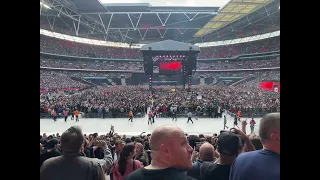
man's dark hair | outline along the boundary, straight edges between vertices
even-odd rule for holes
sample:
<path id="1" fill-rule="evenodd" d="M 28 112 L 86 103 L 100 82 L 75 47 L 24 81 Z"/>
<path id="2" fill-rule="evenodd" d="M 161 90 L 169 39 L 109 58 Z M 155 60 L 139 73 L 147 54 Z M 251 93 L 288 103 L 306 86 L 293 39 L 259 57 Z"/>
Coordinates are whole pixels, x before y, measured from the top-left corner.
<path id="1" fill-rule="evenodd" d="M 149 143 L 150 142 L 146 141 L 144 143 L 144 149 L 147 150 L 151 150 L 150 145 L 149 147 Z"/>
<path id="2" fill-rule="evenodd" d="M 134 142 L 136 138 L 135 136 L 132 136 L 131 139 L 132 142 Z"/>
<path id="3" fill-rule="evenodd" d="M 95 138 L 98 136 L 98 133 L 95 133 L 92 135 L 94 139 Z"/>
<path id="4" fill-rule="evenodd" d="M 131 143 L 131 139 L 130 138 L 126 138 L 125 141 L 126 145 L 127 144 Z"/>
<path id="5" fill-rule="evenodd" d="M 62 148 L 64 152 L 74 153 L 79 152 L 79 151 L 81 147 L 84 143 L 84 137 L 81 128 L 78 126 L 72 126 L 68 129 L 62 134 L 60 139 Z"/>
<path id="6" fill-rule="evenodd" d="M 143 140 L 141 138 L 137 138 L 133 141 L 135 142 L 139 142 L 138 143 L 144 144 Z"/>
<path id="7" fill-rule="evenodd" d="M 119 146 L 117 145 L 122 144 L 126 143 L 122 140 L 118 140 L 115 142 L 115 146 Z"/>
<path id="8" fill-rule="evenodd" d="M 249 138 L 251 141 L 251 142 L 255 148 L 256 150 L 260 150 L 263 149 L 263 145 L 262 144 L 259 136 L 255 134 L 251 134 L 250 133 Z"/>
<path id="9" fill-rule="evenodd" d="M 199 142 L 200 140 L 200 138 L 198 136 L 194 135 L 190 135 L 188 139 L 189 143 L 189 144 L 191 147 L 195 147 L 196 146 L 196 142 Z"/>

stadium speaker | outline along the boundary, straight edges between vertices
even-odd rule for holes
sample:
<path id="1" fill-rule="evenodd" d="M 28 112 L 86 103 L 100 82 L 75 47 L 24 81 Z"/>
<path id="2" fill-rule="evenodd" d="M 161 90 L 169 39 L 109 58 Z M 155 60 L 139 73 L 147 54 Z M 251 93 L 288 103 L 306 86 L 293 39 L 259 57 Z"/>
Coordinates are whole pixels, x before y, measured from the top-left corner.
<path id="1" fill-rule="evenodd" d="M 193 55 L 188 58 L 188 63 L 187 74 L 190 75 L 192 74 L 192 71 L 196 69 L 196 57 Z"/>
<path id="2" fill-rule="evenodd" d="M 151 57 L 147 56 L 145 56 L 144 59 L 144 68 L 145 74 L 150 75 L 154 74 L 153 73 L 153 62 Z"/>

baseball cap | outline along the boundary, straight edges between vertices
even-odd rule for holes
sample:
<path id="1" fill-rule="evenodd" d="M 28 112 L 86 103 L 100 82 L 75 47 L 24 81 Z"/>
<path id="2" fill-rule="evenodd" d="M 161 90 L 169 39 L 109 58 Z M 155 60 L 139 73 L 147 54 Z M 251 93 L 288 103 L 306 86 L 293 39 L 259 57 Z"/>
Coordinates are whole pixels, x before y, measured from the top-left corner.
<path id="1" fill-rule="evenodd" d="M 216 143 L 218 150 L 219 153 L 222 154 L 229 156 L 232 156 L 237 155 L 241 145 L 242 145 L 240 137 L 236 134 L 232 132 L 222 132 L 218 137 L 217 143 Z"/>

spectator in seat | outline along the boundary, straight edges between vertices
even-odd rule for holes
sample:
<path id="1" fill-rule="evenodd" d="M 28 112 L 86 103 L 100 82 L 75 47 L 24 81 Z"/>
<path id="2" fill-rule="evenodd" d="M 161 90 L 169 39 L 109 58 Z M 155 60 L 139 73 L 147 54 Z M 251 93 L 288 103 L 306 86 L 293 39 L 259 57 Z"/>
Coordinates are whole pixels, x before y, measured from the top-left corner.
<path id="1" fill-rule="evenodd" d="M 250 133 L 249 138 L 254 146 L 256 150 L 260 150 L 263 149 L 263 145 L 262 144 L 259 136 L 255 134 L 251 134 Z"/>
<path id="2" fill-rule="evenodd" d="M 235 161 L 234 161 L 230 171 L 230 175 L 229 179 L 232 180 L 280 180 L 280 113 L 269 113 L 260 120 L 259 135 L 264 148 L 260 150 L 244 153 L 238 156 Z"/>
<path id="3" fill-rule="evenodd" d="M 125 180 L 190 180 L 194 180 L 194 178 L 187 176 L 187 174 L 182 172 L 192 168 L 191 155 L 193 149 L 188 143 L 187 139 L 183 131 L 179 128 L 175 126 L 169 125 L 164 125 L 156 128 L 151 135 L 150 141 L 151 155 L 152 159 L 150 165 L 135 171 L 128 176 Z"/>
<path id="4" fill-rule="evenodd" d="M 122 151 L 125 144 L 125 142 L 121 140 L 117 140 L 115 143 L 115 150 L 113 156 L 114 162 L 119 159 L 121 151 Z"/>
<path id="5" fill-rule="evenodd" d="M 121 153 L 125 144 L 125 142 L 121 140 L 117 140 L 115 142 L 115 146 L 113 154 L 112 152 L 113 156 L 113 162 L 115 163 L 119 160 L 120 156 Z M 110 175 L 110 180 L 113 180 L 113 176 L 114 178 L 113 173 L 114 167 L 113 165 L 110 169 L 110 172 L 107 173 Z"/>
<path id="6" fill-rule="evenodd" d="M 141 138 L 137 138 L 134 140 L 134 144 L 138 143 L 143 144 L 144 142 Z"/>
<path id="7" fill-rule="evenodd" d="M 144 144 L 144 151 L 146 152 L 149 162 L 150 163 L 152 159 L 151 158 L 151 152 L 149 144 L 149 141 L 145 141 Z"/>
<path id="8" fill-rule="evenodd" d="M 210 143 L 206 142 L 202 144 L 199 149 L 199 156 L 195 163 L 193 163 L 192 167 L 193 168 L 187 171 L 187 175 L 192 177 L 198 180 L 201 180 L 200 175 L 200 167 L 203 162 L 214 162 L 214 154 L 215 150 L 213 146 Z M 192 159 L 197 158 L 198 154 L 195 150 L 192 155 Z"/>
<path id="9" fill-rule="evenodd" d="M 79 155 L 84 143 L 84 138 L 81 128 L 76 126 L 72 126 L 62 134 L 60 139 L 63 150 L 63 155 L 61 156 L 51 158 L 45 161 L 44 162 L 40 169 L 40 180 L 68 180 L 72 179 L 81 180 L 104 180 L 105 178 L 102 168 L 98 163 L 94 163 L 91 159 L 84 156 Z"/>
<path id="10" fill-rule="evenodd" d="M 47 148 L 49 149 L 43 150 L 45 151 L 40 154 L 40 168 L 41 166 L 45 160 L 50 159 L 48 158 L 56 157 L 61 155 L 61 152 L 57 149 L 58 141 L 57 139 L 52 139 L 48 142 L 47 146 L 48 144 Z"/>
<path id="11" fill-rule="evenodd" d="M 239 136 L 233 132 L 224 132 L 218 136 L 218 139 L 216 143 L 218 152 L 219 152 L 220 156 L 218 160 L 216 162 L 212 163 L 206 162 L 202 163 L 201 167 L 200 168 L 201 180 L 212 180 L 210 179 L 219 180 L 228 180 L 229 178 L 229 174 L 232 163 L 237 156 L 242 152 L 243 148 L 241 140 Z"/>
<path id="12" fill-rule="evenodd" d="M 133 143 L 129 143 L 129 144 L 124 145 L 123 149 L 120 154 L 120 158 L 118 160 L 115 164 L 113 170 L 113 180 L 123 180 L 132 172 L 139 168 L 143 167 L 143 165 L 140 161 L 136 160 L 133 160 L 133 158 L 136 154 L 136 149 L 134 144 Z"/>
<path id="13" fill-rule="evenodd" d="M 138 143 L 135 143 L 136 152 L 135 159 L 136 160 L 141 161 L 139 162 L 143 163 L 144 166 L 147 166 L 149 163 L 147 155 L 142 144 L 137 142 Z"/>
<path id="14" fill-rule="evenodd" d="M 95 142 L 94 141 L 95 146 L 93 146 L 93 150 L 96 149 L 100 148 L 101 152 L 100 151 L 101 158 L 97 157 L 91 159 L 99 163 L 103 169 L 104 171 L 108 171 L 111 167 L 113 164 L 113 160 L 111 152 L 105 140 L 100 139 Z M 97 146 L 98 148 L 96 148 Z"/>

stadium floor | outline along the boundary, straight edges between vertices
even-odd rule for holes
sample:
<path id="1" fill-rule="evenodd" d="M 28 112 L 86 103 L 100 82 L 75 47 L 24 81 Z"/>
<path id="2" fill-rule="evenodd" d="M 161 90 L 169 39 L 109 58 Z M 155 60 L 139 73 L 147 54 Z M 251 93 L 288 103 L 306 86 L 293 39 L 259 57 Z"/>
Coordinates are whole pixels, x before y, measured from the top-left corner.
<path id="1" fill-rule="evenodd" d="M 133 136 L 138 135 L 142 132 L 150 133 L 158 126 L 168 124 L 176 125 L 189 134 L 211 134 L 215 133 L 219 134 L 220 130 L 223 129 L 223 118 L 200 118 L 196 121 L 193 117 L 194 124 L 190 123 L 191 122 L 187 123 L 187 118 L 180 118 L 176 121 L 174 121 L 170 118 L 155 118 L 155 122 L 152 126 L 147 124 L 147 117 L 141 118 L 134 118 L 132 122 L 128 122 L 128 118 L 108 118 L 104 119 L 96 118 L 78 118 L 81 120 L 79 122 L 75 122 L 75 120 L 70 120 L 70 116 L 67 121 L 68 122 L 64 122 L 64 118 L 59 118 L 56 123 L 51 119 L 40 119 L 40 132 L 41 134 L 45 133 L 50 134 L 60 133 L 60 134 L 71 126 L 76 125 L 80 126 L 85 134 L 95 133 L 104 134 L 108 133 L 112 124 L 115 130 L 119 134 L 125 134 L 128 136 Z M 227 116 L 228 120 L 227 124 L 228 128 L 233 127 L 233 118 Z M 257 132 L 261 118 L 255 118 L 256 124 L 255 128 L 255 132 Z M 247 133 L 251 132 L 250 131 L 250 127 L 251 126 L 247 125 Z M 249 124 L 250 119 L 246 120 Z M 241 123 L 238 123 L 240 128 Z"/>

